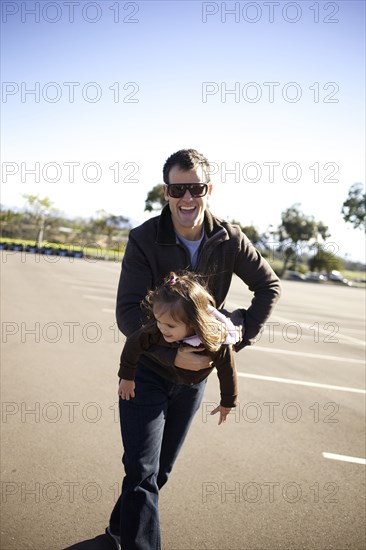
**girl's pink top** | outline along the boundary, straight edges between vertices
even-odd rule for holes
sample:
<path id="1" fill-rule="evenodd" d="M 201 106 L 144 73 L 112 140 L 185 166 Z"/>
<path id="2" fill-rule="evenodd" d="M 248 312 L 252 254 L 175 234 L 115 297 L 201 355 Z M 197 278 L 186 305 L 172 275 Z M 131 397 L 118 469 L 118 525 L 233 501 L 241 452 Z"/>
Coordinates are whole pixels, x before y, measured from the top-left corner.
<path id="1" fill-rule="evenodd" d="M 234 325 L 230 319 L 221 313 L 216 309 L 213 306 L 209 305 L 208 308 L 212 315 L 218 320 L 224 324 L 227 330 L 227 337 L 222 343 L 227 345 L 234 344 L 240 341 L 241 337 L 241 328 Z M 192 335 L 194 336 L 187 337 L 183 339 L 183 342 L 195 347 L 202 345 L 202 341 L 200 339 L 197 335 Z"/>

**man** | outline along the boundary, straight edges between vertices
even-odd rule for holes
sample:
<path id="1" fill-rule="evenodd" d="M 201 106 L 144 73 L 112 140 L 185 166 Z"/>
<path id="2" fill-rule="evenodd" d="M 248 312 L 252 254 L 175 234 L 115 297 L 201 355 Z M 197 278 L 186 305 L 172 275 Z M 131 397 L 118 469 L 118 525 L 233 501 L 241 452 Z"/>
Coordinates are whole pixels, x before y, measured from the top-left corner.
<path id="1" fill-rule="evenodd" d="M 163 168 L 164 192 L 167 204 L 160 215 L 151 219 L 131 231 L 123 260 L 117 298 L 117 324 L 126 337 L 139 328 L 146 320 L 140 304 L 147 291 L 159 285 L 170 271 L 189 269 L 202 275 L 219 308 L 223 308 L 233 274 L 238 275 L 254 294 L 250 308 L 237 310 L 231 314 L 232 320 L 243 328 L 243 338 L 235 347 L 236 351 L 252 344 L 267 319 L 280 294 L 279 280 L 271 268 L 239 228 L 213 216 L 207 208 L 207 201 L 212 191 L 208 160 L 194 149 L 179 151 L 168 158 Z M 178 351 L 157 346 L 141 357 L 136 374 L 135 398 L 128 400 L 119 400 L 121 427 L 124 450 L 123 463 L 126 471 L 121 494 L 111 515 L 107 536 L 124 550 L 160 550 L 160 536 L 158 504 L 159 490 L 166 482 L 186 436 L 194 415 L 201 403 L 206 381 L 191 386 L 180 384 L 168 376 L 163 364 L 191 370 L 207 368 L 209 359 L 186 348 Z"/>

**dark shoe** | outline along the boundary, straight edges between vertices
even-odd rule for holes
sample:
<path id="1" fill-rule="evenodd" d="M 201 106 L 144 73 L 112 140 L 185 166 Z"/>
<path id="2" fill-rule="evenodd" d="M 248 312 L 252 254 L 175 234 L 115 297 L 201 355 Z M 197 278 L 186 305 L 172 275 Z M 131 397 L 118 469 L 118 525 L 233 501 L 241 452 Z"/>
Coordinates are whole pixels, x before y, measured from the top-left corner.
<path id="1" fill-rule="evenodd" d="M 117 547 L 114 539 L 105 533 L 94 538 L 81 541 L 73 545 L 63 549 L 64 550 L 116 550 Z"/>

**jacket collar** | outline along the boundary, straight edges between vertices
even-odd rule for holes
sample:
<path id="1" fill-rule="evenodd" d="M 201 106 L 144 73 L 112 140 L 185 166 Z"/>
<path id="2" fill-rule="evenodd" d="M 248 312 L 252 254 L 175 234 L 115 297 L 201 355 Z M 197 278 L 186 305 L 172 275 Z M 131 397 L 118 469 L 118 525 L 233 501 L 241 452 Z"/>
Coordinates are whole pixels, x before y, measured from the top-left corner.
<path id="1" fill-rule="evenodd" d="M 171 216 L 169 205 L 165 205 L 159 217 L 156 243 L 161 244 L 169 244 L 171 245 L 176 244 L 176 236 Z M 206 209 L 204 216 L 204 227 L 205 233 L 208 239 L 212 237 L 217 233 L 222 230 L 226 231 L 217 218 L 214 218 L 210 211 Z"/>

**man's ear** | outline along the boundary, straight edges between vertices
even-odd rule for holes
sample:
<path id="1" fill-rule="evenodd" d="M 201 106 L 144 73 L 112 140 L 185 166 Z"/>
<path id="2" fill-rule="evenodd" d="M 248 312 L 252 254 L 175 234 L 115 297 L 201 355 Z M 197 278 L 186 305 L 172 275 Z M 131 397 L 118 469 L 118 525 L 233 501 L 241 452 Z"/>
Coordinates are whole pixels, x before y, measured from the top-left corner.
<path id="1" fill-rule="evenodd" d="M 169 201 L 169 197 L 167 191 L 167 186 L 168 185 L 164 184 L 163 184 L 162 188 L 163 186 L 164 197 L 167 202 Z"/>
<path id="2" fill-rule="evenodd" d="M 213 186 L 212 182 L 211 184 L 210 182 L 208 185 L 208 196 L 210 196 L 212 192 Z"/>

